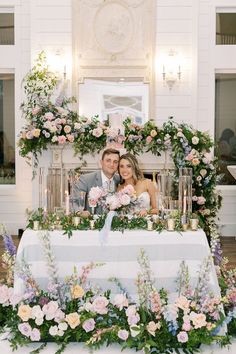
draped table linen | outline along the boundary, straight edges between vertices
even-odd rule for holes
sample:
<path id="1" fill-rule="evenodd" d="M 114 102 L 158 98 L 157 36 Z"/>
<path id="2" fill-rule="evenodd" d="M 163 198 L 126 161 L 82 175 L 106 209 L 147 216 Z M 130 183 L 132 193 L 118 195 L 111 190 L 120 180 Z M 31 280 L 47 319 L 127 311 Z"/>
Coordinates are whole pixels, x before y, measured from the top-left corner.
<path id="1" fill-rule="evenodd" d="M 74 231 L 70 238 L 61 231 L 49 231 L 52 249 L 56 259 L 60 280 L 67 276 L 72 274 L 75 265 L 80 273 L 82 266 L 87 265 L 90 261 L 106 263 L 104 265 L 93 270 L 89 275 L 89 279 L 93 285 L 99 285 L 103 290 L 110 289 L 115 293 L 119 292 L 116 285 L 108 280 L 111 277 L 116 277 L 128 292 L 133 300 L 137 300 L 135 280 L 140 269 L 137 259 L 142 247 L 148 256 L 155 281 L 155 285 L 159 289 L 163 287 L 168 290 L 169 296 L 174 298 L 176 295 L 176 281 L 181 261 L 185 261 L 189 268 L 190 276 L 190 284 L 194 287 L 196 286 L 198 274 L 200 266 L 205 258 L 211 254 L 204 230 L 181 232 L 183 233 L 163 231 L 159 233 L 155 231 L 140 230 L 124 231 L 123 233 L 118 231 L 110 231 L 106 243 L 101 245 L 99 237 L 99 231 Z M 39 235 L 44 230 L 38 231 L 28 230 L 24 232 L 17 251 L 17 261 L 24 259 L 29 263 L 33 275 L 38 284 L 45 290 L 47 289 L 48 277 L 47 268 Z M 209 276 L 209 286 L 212 292 L 216 295 L 220 294 L 216 273 L 212 262 L 211 270 Z M 23 281 L 16 276 L 14 285 L 16 293 L 24 293 L 24 288 Z"/>

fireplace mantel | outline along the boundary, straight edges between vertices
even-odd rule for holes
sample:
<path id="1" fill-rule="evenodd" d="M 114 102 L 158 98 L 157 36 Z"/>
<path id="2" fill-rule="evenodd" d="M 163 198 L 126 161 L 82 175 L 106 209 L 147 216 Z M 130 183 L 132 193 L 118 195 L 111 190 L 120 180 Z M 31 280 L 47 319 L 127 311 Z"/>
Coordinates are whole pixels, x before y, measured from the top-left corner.
<path id="1" fill-rule="evenodd" d="M 47 150 L 39 157 L 39 163 L 37 167 L 37 174 L 33 181 L 33 192 L 32 203 L 33 208 L 37 208 L 40 206 L 39 203 L 40 178 L 42 179 L 42 175 L 40 176 L 40 172 L 44 174 L 43 178 L 44 180 L 42 189 L 46 191 L 47 185 L 46 180 L 48 173 L 49 169 L 61 170 L 65 170 L 68 172 L 75 169 L 80 168 L 84 172 L 94 171 L 100 168 L 101 153 L 92 155 L 88 154 L 83 156 L 83 160 L 79 156 L 75 156 L 73 148 L 69 144 L 64 146 L 52 146 Z M 174 169 L 174 165 L 170 155 L 170 153 L 164 153 L 160 156 L 154 156 L 150 152 L 137 156 L 138 161 L 142 170 L 145 174 L 151 174 L 154 172 L 160 172 L 161 170 Z M 83 161 L 86 161 L 86 166 L 83 166 Z M 121 151 L 122 153 L 126 151 Z"/>

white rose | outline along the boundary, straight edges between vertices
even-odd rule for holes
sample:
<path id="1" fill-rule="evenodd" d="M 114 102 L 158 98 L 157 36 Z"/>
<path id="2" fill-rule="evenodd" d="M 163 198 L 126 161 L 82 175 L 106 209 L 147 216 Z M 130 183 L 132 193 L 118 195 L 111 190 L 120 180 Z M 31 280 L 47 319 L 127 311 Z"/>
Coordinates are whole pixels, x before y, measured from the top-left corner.
<path id="1" fill-rule="evenodd" d="M 197 145 L 199 142 L 199 138 L 197 136 L 193 136 L 192 139 L 192 143 L 193 145 Z"/>

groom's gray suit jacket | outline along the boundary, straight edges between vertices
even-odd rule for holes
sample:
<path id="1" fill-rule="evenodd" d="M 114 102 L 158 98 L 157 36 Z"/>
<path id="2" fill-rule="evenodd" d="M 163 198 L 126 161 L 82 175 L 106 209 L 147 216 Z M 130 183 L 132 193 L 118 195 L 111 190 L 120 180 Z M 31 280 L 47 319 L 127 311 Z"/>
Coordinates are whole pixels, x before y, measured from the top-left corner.
<path id="1" fill-rule="evenodd" d="M 78 192 L 82 191 L 86 192 L 85 209 L 91 212 L 91 209 L 88 204 L 88 194 L 91 188 L 94 187 L 102 187 L 102 180 L 101 171 L 95 171 L 97 172 L 93 172 L 81 175 L 78 182 L 74 185 L 73 196 L 74 201 L 75 199 L 75 210 L 77 209 L 76 206 L 76 197 L 78 194 Z M 115 188 L 116 188 L 120 181 L 119 175 L 115 174 L 113 178 L 115 184 Z M 99 205 L 95 210 L 95 213 L 100 214 L 102 213 L 102 209 Z"/>

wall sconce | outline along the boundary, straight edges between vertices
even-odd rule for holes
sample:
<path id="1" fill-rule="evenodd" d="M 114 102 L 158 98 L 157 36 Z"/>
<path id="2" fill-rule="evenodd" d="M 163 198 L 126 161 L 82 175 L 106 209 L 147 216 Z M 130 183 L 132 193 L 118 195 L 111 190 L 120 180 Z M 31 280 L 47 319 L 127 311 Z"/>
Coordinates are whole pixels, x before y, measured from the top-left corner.
<path id="1" fill-rule="evenodd" d="M 177 82 L 181 80 L 181 67 L 179 62 L 179 58 L 176 52 L 172 50 L 168 53 L 168 55 L 165 59 L 165 63 L 163 66 L 163 73 L 162 71 L 163 82 L 169 87 L 170 91 L 172 88 L 176 83 Z"/>
<path id="2" fill-rule="evenodd" d="M 51 53 L 49 53 L 48 58 L 49 66 L 52 70 L 54 72 L 58 75 L 59 79 L 63 79 L 65 82 L 67 74 L 66 69 L 67 69 L 65 63 L 65 54 L 63 50 L 64 49 L 57 49 L 55 52 Z"/>

